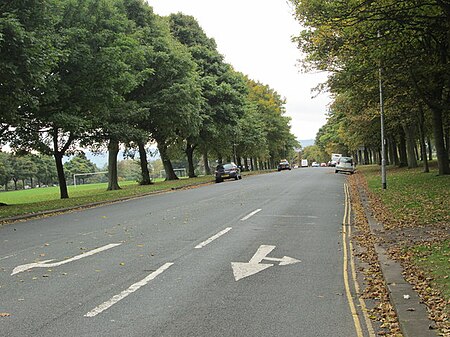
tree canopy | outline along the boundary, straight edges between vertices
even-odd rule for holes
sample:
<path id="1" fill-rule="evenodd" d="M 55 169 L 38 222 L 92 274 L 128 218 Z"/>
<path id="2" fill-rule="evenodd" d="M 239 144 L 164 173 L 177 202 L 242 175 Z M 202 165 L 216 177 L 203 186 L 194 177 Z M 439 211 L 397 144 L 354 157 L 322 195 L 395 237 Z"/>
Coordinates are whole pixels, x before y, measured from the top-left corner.
<path id="1" fill-rule="evenodd" d="M 177 179 L 170 160 L 184 152 L 189 162 L 189 175 L 194 176 L 195 148 L 201 153 L 208 173 L 208 156 L 244 162 L 245 166 L 269 167 L 295 145 L 295 137 L 290 133 L 289 118 L 285 117 L 284 100 L 269 86 L 253 82 L 224 61 L 214 40 L 206 35 L 195 18 L 179 13 L 164 17 L 157 16 L 145 0 L 25 0 L 0 3 L 0 119 L 1 131 L 0 142 L 9 144 L 16 154 L 39 153 L 46 163 L 50 154 L 54 158 L 61 198 L 69 198 L 65 170 L 72 172 L 72 168 L 63 164 L 63 157 L 79 153 L 80 148 L 103 149 L 107 146 L 109 154 L 109 189 L 118 189 L 117 169 L 117 156 L 120 146 L 138 147 L 141 160 L 142 183 L 150 183 L 145 147 L 150 143 L 157 143 L 168 179 Z M 12 175 L 9 166 L 1 164 L 0 178 L 5 180 L 19 173 L 19 166 Z M 50 175 L 39 169 L 32 175 L 44 177 Z"/>
<path id="2" fill-rule="evenodd" d="M 306 56 L 303 65 L 306 69 L 317 69 L 331 72 L 326 86 L 335 98 L 330 110 L 330 118 L 325 129 L 321 130 L 320 138 L 323 142 L 327 136 L 330 141 L 328 146 L 333 146 L 337 139 L 351 151 L 365 148 L 378 153 L 381 143 L 379 135 L 379 78 L 381 69 L 382 90 L 385 103 L 387 140 L 389 149 L 389 159 L 393 163 L 416 166 L 414 149 L 419 142 L 424 154 L 426 137 L 434 139 L 440 174 L 449 174 L 450 122 L 450 74 L 449 59 L 450 5 L 441 1 L 431 1 L 427 2 L 386 0 L 377 2 L 353 1 L 348 2 L 311 0 L 305 1 L 291 0 L 296 10 L 296 17 L 304 28 L 295 39 L 300 49 Z M 403 159 L 397 161 L 398 152 Z M 345 128 L 347 133 L 338 132 Z"/>

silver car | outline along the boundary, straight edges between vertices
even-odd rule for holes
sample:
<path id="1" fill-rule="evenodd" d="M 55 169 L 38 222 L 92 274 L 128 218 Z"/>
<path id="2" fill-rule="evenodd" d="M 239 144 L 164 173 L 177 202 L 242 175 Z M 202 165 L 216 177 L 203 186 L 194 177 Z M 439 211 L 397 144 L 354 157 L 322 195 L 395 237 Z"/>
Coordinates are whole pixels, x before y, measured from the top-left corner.
<path id="1" fill-rule="evenodd" d="M 353 162 L 353 158 L 351 157 L 340 157 L 337 162 L 336 165 L 335 169 L 335 173 L 342 172 L 348 172 L 352 174 L 353 174 L 355 170 L 355 166 Z"/>

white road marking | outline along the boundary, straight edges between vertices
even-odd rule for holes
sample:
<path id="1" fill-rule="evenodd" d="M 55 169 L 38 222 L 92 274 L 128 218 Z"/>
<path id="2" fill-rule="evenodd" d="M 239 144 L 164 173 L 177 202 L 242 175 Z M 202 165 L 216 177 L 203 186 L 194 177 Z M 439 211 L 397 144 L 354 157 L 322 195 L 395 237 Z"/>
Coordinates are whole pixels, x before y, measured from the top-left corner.
<path id="1" fill-rule="evenodd" d="M 119 294 L 114 296 L 109 300 L 98 306 L 86 314 L 85 313 L 84 317 L 94 317 L 102 312 L 106 310 L 132 293 L 136 291 L 147 284 L 152 280 L 169 268 L 174 263 L 166 263 L 157 270 L 153 272 L 146 277 L 140 281 L 132 285 L 127 289 L 123 291 Z"/>
<path id="2" fill-rule="evenodd" d="M 73 257 L 59 262 L 49 263 L 49 262 L 53 261 L 52 259 L 39 262 L 22 265 L 16 267 L 11 274 L 12 275 L 34 268 L 47 268 L 54 267 L 58 266 L 84 258 L 95 254 L 112 248 L 120 245 L 123 243 L 113 243 L 84 253 Z"/>
<path id="3" fill-rule="evenodd" d="M 270 252 L 276 248 L 276 246 L 268 245 L 261 245 L 258 249 L 257 251 L 250 260 L 249 263 L 258 263 L 262 261 Z"/>
<path id="4" fill-rule="evenodd" d="M 14 254 L 12 255 L 10 255 L 0 258 L 0 260 L 2 260 L 15 256 Z"/>
<path id="5" fill-rule="evenodd" d="M 236 262 L 231 262 L 234 277 L 236 281 L 255 274 L 275 265 L 273 264 L 259 263 L 263 260 L 266 260 L 280 262 L 279 264 L 280 266 L 298 263 L 300 260 L 286 256 L 282 258 L 278 258 L 266 257 L 276 246 L 268 245 L 261 245 L 253 256 L 248 263 Z"/>
<path id="6" fill-rule="evenodd" d="M 197 249 L 200 249 L 204 247 L 221 236 L 225 234 L 233 228 L 231 227 L 229 227 L 225 229 L 216 234 L 208 239 L 201 243 L 194 247 Z"/>
<path id="7" fill-rule="evenodd" d="M 254 215 L 262 210 L 263 209 L 258 209 L 254 211 L 242 218 L 241 221 L 244 221 L 248 219 Z"/>
<path id="8" fill-rule="evenodd" d="M 271 217 L 288 218 L 302 218 L 315 219 L 319 218 L 317 216 L 301 215 L 273 215 L 267 214 L 269 215 L 260 215 L 262 216 L 267 217 Z"/>

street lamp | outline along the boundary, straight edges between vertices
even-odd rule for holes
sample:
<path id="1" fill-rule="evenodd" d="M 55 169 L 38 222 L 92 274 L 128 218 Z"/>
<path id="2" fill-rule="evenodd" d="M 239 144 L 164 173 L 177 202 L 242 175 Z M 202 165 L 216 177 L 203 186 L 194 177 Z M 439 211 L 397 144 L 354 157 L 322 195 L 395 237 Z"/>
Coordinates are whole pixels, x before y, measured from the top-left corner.
<path id="1" fill-rule="evenodd" d="M 381 61 L 380 59 L 379 74 L 379 85 L 380 105 L 381 127 L 381 166 L 382 184 L 382 188 L 385 189 L 387 188 L 386 175 L 386 151 L 385 147 L 384 126 L 384 104 L 383 99 L 382 76 L 382 72 Z M 378 31 L 377 37 L 380 38 L 380 32 Z"/>

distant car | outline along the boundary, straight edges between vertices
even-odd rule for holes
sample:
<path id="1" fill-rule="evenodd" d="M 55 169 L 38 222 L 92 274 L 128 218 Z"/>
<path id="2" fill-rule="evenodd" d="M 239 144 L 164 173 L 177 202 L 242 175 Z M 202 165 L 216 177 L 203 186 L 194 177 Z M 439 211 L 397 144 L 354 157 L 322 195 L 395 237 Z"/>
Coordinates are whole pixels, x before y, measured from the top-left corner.
<path id="1" fill-rule="evenodd" d="M 288 161 L 286 160 L 282 160 L 278 165 L 278 171 L 285 170 L 291 170 L 291 167 Z"/>
<path id="2" fill-rule="evenodd" d="M 315 162 L 314 162 L 310 165 L 313 167 L 318 167 L 321 165 L 319 163 Z"/>
<path id="3" fill-rule="evenodd" d="M 320 165 L 322 167 L 327 167 L 327 163 L 322 162 Z"/>
<path id="4" fill-rule="evenodd" d="M 335 173 L 343 172 L 347 172 L 351 174 L 353 174 L 355 170 L 355 166 L 353 162 L 353 158 L 349 157 L 340 157 L 337 162 L 335 168 Z"/>
<path id="5" fill-rule="evenodd" d="M 215 182 L 218 183 L 223 182 L 224 179 L 236 179 L 234 180 L 242 179 L 240 168 L 234 163 L 232 162 L 230 163 L 226 163 L 217 165 L 215 172 Z"/>

